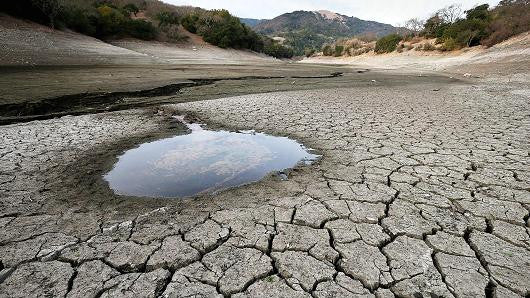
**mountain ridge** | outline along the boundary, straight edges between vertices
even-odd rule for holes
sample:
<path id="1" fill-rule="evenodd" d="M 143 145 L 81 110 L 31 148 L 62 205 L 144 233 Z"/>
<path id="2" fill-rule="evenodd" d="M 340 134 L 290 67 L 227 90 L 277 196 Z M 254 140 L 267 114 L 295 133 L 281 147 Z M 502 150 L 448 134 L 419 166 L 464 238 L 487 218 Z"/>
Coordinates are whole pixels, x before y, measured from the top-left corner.
<path id="1" fill-rule="evenodd" d="M 341 34 L 345 37 L 350 37 L 356 34 L 374 33 L 378 36 L 389 34 L 394 32 L 397 28 L 392 25 L 368 20 L 363 20 L 356 17 L 341 14 L 325 10 L 315 11 L 308 11 L 300 10 L 295 12 L 286 13 L 269 20 L 262 20 L 257 24 L 253 28 L 259 32 L 267 34 L 281 32 L 283 28 L 295 29 L 299 30 L 308 28 L 300 28 L 304 25 L 310 28 L 319 30 L 316 26 L 321 26 L 325 23 L 332 29 L 336 28 L 339 32 L 337 34 Z M 315 21 L 318 23 L 310 23 L 307 21 Z M 336 25 L 342 25 L 340 28 Z M 319 31 L 323 31 L 321 27 Z"/>
<path id="2" fill-rule="evenodd" d="M 287 45 L 291 46 L 298 55 L 302 54 L 305 50 L 310 49 L 319 50 L 324 44 L 332 42 L 340 38 L 345 38 L 364 35 L 376 38 L 396 32 L 399 29 L 391 25 L 373 21 L 363 20 L 356 17 L 349 16 L 326 10 L 314 11 L 308 11 L 300 10 L 281 15 L 269 20 L 262 20 L 252 27 L 256 32 L 273 37 L 275 36 L 284 37 Z"/>

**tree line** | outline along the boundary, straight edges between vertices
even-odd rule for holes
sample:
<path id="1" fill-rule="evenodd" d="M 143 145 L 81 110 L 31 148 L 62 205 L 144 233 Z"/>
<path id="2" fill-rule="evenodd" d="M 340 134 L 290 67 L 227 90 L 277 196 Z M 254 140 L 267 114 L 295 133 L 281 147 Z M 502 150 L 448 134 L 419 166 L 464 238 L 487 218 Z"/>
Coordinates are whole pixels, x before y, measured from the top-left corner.
<path id="1" fill-rule="evenodd" d="M 86 1 L 50 0 L 19 0 L 15 1 L 2 1 L 1 10 L 11 15 L 27 19 L 55 28 L 60 29 L 67 28 L 83 34 L 102 39 L 113 37 L 132 37 L 145 40 L 153 40 L 157 35 L 157 28 L 150 22 L 145 20 L 132 18 L 131 16 L 139 12 L 139 8 L 135 4 L 130 4 L 122 6 L 116 6 L 112 2 L 104 1 L 93 1 L 90 3 Z"/>
<path id="2" fill-rule="evenodd" d="M 409 20 L 405 25 L 411 34 L 421 36 L 428 38 L 436 38 L 438 44 L 443 44 L 443 48 L 447 50 L 451 50 L 474 46 L 478 45 L 491 46 L 507 39 L 513 36 L 530 30 L 530 0 L 502 0 L 496 7 L 492 8 L 487 4 L 479 5 L 469 10 L 465 11 L 458 5 L 452 5 L 438 11 L 431 17 L 424 21 L 416 19 Z"/>
<path id="3" fill-rule="evenodd" d="M 356 54 L 361 54 L 371 49 L 376 53 L 386 53 L 403 50 L 403 43 L 417 37 L 436 40 L 437 47 L 429 43 L 423 44 L 423 50 L 433 50 L 437 49 L 448 51 L 480 45 L 490 47 L 511 37 L 530 30 L 530 0 L 503 0 L 495 7 L 491 8 L 488 4 L 478 5 L 466 11 L 462 9 L 460 5 L 450 5 L 434 13 L 430 18 L 423 20 L 415 18 L 408 21 L 403 26 L 404 30 L 377 39 L 374 47 L 366 43 L 362 44 Z M 322 49 L 324 56 L 342 56 L 345 52 L 349 53 L 353 50 L 351 45 L 344 45 L 343 41 L 339 40 L 333 44 L 327 44 Z"/>
<path id="4" fill-rule="evenodd" d="M 277 58 L 291 58 L 294 54 L 293 50 L 280 44 L 272 39 L 263 35 L 258 34 L 249 27 L 241 22 L 239 18 L 233 16 L 226 10 L 209 10 L 197 9 L 192 13 L 188 14 L 182 18 L 182 25 L 188 31 L 200 35 L 207 42 L 222 48 L 242 48 L 264 53 Z"/>

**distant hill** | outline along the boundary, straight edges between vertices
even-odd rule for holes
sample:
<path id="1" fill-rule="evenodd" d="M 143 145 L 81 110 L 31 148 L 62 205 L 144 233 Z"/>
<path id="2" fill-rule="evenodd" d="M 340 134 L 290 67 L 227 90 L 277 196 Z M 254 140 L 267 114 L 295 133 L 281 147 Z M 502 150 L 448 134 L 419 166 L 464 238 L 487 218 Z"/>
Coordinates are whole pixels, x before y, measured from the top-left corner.
<path id="1" fill-rule="evenodd" d="M 268 21 L 266 20 L 260 19 L 244 18 L 240 18 L 240 21 L 248 26 L 252 28 L 265 21 Z"/>
<path id="2" fill-rule="evenodd" d="M 397 32 L 397 29 L 391 25 L 372 21 L 366 21 L 355 17 L 351 17 L 328 11 L 295 11 L 295 12 L 283 14 L 273 19 L 261 21 L 252 28 L 257 32 L 271 36 L 280 36 L 286 38 L 286 44 L 292 46 L 298 54 L 302 54 L 305 48 L 313 48 L 319 51 L 324 43 L 332 42 L 339 38 L 363 35 L 369 35 L 375 37 L 379 37 Z"/>

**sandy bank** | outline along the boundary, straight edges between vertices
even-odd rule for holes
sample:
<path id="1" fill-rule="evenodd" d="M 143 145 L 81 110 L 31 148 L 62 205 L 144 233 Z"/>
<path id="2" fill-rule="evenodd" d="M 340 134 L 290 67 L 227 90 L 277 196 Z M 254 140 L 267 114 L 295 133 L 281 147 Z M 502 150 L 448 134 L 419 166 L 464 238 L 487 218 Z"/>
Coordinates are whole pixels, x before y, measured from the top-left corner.
<path id="1" fill-rule="evenodd" d="M 401 53 L 396 52 L 387 54 L 377 55 L 370 53 L 361 55 L 354 57 L 323 57 L 323 56 L 307 58 L 301 61 L 301 63 L 343 64 L 348 64 L 370 68 L 383 69 L 396 69 L 420 71 L 442 71 L 462 73 L 468 72 L 478 75 L 484 75 L 494 73 L 501 74 L 529 73 L 530 67 L 530 32 L 527 32 L 490 48 L 478 47 L 447 53 L 417 51 L 413 50 Z"/>

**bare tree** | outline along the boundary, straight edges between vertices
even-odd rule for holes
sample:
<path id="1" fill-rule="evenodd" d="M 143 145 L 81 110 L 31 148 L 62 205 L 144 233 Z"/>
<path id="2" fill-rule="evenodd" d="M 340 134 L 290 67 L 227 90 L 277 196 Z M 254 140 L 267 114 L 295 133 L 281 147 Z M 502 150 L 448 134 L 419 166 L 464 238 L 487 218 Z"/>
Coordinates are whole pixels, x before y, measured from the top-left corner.
<path id="1" fill-rule="evenodd" d="M 405 22 L 404 27 L 408 30 L 416 35 L 423 30 L 425 23 L 426 22 L 417 18 L 413 18 Z"/>
<path id="2" fill-rule="evenodd" d="M 398 23 L 397 23 L 395 27 L 395 33 L 401 35 L 406 35 L 409 31 L 406 27 L 406 22 L 400 23 L 402 22 Z"/>
<path id="3" fill-rule="evenodd" d="M 462 17 L 464 12 L 461 5 L 459 4 L 454 4 L 449 6 L 448 6 L 440 10 L 436 13 L 443 21 L 445 23 L 453 23 Z"/>

